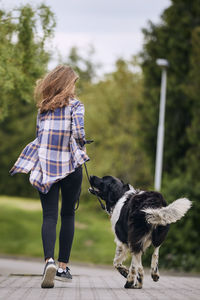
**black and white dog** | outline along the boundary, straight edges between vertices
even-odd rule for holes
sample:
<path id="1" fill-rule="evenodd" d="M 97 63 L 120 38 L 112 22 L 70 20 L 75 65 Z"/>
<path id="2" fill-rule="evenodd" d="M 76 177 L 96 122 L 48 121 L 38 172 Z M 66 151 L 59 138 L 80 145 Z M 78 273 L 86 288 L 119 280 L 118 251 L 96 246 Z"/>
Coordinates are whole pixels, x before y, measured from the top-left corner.
<path id="1" fill-rule="evenodd" d="M 191 206 L 191 201 L 185 198 L 179 199 L 167 206 L 167 204 L 163 197 L 159 192 L 151 191 L 143 191 L 135 190 L 131 185 L 122 183 L 124 182 L 119 179 L 111 176 L 106 176 L 102 178 L 95 176 L 90 176 L 90 182 L 92 187 L 88 190 L 93 194 L 95 194 L 105 201 L 107 213 L 110 215 L 111 219 L 112 228 L 115 235 L 116 251 L 113 263 L 115 268 L 120 272 L 120 274 L 127 278 L 124 288 L 142 288 L 144 273 L 141 260 L 143 252 L 152 244 L 154 247 L 151 263 L 151 276 L 154 281 L 158 281 L 159 277 L 158 266 L 159 247 L 165 239 L 169 229 L 170 223 L 173 223 L 180 219 L 188 211 Z M 129 250 L 132 256 L 132 260 L 129 270 L 122 264 L 126 257 L 128 250 Z"/>

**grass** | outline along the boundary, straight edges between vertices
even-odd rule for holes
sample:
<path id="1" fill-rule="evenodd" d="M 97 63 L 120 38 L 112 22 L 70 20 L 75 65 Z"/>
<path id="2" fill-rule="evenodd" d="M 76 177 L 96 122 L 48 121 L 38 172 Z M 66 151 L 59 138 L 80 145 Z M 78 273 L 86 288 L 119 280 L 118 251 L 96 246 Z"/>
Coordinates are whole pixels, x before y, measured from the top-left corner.
<path id="1" fill-rule="evenodd" d="M 42 211 L 39 200 L 21 198 L 4 196 L 0 196 L 0 253 L 5 254 L 36 257 L 43 257 L 43 251 L 41 237 Z M 115 250 L 114 236 L 111 230 L 110 222 L 108 217 L 98 206 L 94 207 L 94 204 L 81 202 L 78 211 L 76 212 L 75 233 L 71 256 L 71 261 L 84 262 L 88 262 L 98 264 L 110 264 L 111 266 Z M 57 239 L 55 251 L 55 258 L 57 258 L 58 250 L 58 239 Z M 57 236 L 58 238 L 60 223 L 60 219 L 57 226 Z"/>
<path id="2" fill-rule="evenodd" d="M 4 196 L 0 196 L 0 254 L 4 254 L 16 256 L 38 257 L 43 258 L 43 252 L 41 236 L 42 212 L 40 202 L 39 200 Z M 98 264 L 109 264 L 111 267 L 115 251 L 114 235 L 111 229 L 110 221 L 108 215 L 103 212 L 97 203 L 89 200 L 88 202 L 81 201 L 78 211 L 76 212 L 75 231 L 74 241 L 72 248 L 70 261 L 91 263 Z M 169 254 L 172 252 L 173 248 L 170 243 L 174 241 L 169 236 L 160 252 L 161 259 L 159 263 L 161 268 L 186 270 L 186 268 L 180 268 L 181 264 L 180 258 L 174 255 L 176 264 L 168 266 Z M 152 249 L 148 249 L 143 258 L 143 265 L 149 268 L 152 251 Z M 58 251 L 58 237 L 57 239 L 55 253 L 55 259 L 57 259 Z M 57 238 L 59 234 L 60 218 L 57 225 Z M 186 261 L 193 259 L 195 257 L 186 255 Z M 130 256 L 126 264 L 129 265 L 130 261 Z M 199 271 L 199 268 L 194 268 L 193 271 Z M 169 245 L 167 249 L 167 241 Z M 170 248 L 170 252 L 166 251 Z"/>

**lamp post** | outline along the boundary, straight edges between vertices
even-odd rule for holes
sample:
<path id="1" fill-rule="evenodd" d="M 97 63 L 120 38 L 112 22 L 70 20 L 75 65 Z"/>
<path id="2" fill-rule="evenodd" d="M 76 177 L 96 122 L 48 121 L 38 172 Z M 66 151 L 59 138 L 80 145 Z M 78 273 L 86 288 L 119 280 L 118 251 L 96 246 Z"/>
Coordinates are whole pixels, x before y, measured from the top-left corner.
<path id="1" fill-rule="evenodd" d="M 167 68 L 169 65 L 168 61 L 165 59 L 158 59 L 157 58 L 156 63 L 162 70 L 161 82 L 160 101 L 160 105 L 159 120 L 157 138 L 156 162 L 155 169 L 155 177 L 154 186 L 157 191 L 160 191 L 161 185 L 162 172 L 163 156 L 164 135 L 164 130 L 165 110 L 166 96 L 167 76 Z"/>

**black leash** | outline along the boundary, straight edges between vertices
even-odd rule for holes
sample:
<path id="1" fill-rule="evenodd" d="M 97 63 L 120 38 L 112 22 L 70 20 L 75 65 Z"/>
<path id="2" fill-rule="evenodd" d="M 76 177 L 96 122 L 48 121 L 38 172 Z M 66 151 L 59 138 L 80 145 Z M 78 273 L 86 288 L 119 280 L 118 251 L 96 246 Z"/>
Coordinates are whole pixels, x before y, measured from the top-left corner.
<path id="1" fill-rule="evenodd" d="M 105 210 L 106 210 L 105 206 L 102 202 L 100 198 L 96 193 L 96 192 L 90 181 L 90 179 L 87 168 L 86 163 L 84 163 L 85 170 L 89 184 L 90 184 L 92 191 L 93 189 L 94 194 L 97 198 L 100 204 L 102 209 Z M 86 140 L 86 144 L 90 144 L 94 142 L 94 140 Z"/>
<path id="2" fill-rule="evenodd" d="M 85 170 L 89 184 L 90 184 L 92 191 L 93 189 L 94 194 L 97 198 L 100 204 L 102 209 L 105 210 L 106 210 L 106 209 L 100 198 L 101 197 L 98 197 L 95 190 L 90 181 L 90 179 L 87 168 L 86 163 L 84 163 Z M 88 140 L 84 143 L 86 144 L 90 144 L 95 141 L 92 140 Z M 79 197 L 77 203 L 75 210 L 77 210 L 79 206 Z"/>
<path id="3" fill-rule="evenodd" d="M 94 194 L 97 198 L 100 204 L 102 209 L 105 210 L 105 207 L 100 198 L 101 197 L 98 197 L 94 189 L 94 188 L 91 183 L 90 180 L 87 168 L 86 163 L 84 163 L 85 171 L 88 179 L 88 183 L 89 182 L 92 189 L 94 193 Z"/>
<path id="4" fill-rule="evenodd" d="M 78 209 L 80 202 L 80 195 L 79 195 L 76 206 L 74 209 L 76 211 Z M 95 141 L 92 140 L 87 140 L 86 139 L 85 144 L 90 144 Z M 86 164 L 84 163 L 87 176 L 89 182 L 90 184 L 89 176 L 86 168 Z"/>

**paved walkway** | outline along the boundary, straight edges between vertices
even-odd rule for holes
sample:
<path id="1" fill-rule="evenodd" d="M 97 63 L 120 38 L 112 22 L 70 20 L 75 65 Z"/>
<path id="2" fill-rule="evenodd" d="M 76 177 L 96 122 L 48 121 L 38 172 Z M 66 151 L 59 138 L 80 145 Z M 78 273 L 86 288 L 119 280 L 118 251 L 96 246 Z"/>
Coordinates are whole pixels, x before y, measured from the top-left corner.
<path id="1" fill-rule="evenodd" d="M 5 300 L 41 300 L 69 299 L 72 300 L 110 300 L 114 299 L 127 300 L 133 299 L 152 300 L 161 299 L 174 300 L 191 300 L 200 299 L 200 277 L 184 276 L 176 276 L 163 274 L 158 282 L 153 282 L 148 271 L 145 272 L 144 285 L 142 290 L 128 290 L 123 288 L 125 280 L 121 275 L 111 268 L 94 267 L 72 264 L 71 266 L 71 270 L 73 277 L 72 283 L 64 283 L 59 281 L 55 281 L 55 289 L 40 289 L 41 278 L 41 274 L 43 271 L 44 263 L 37 261 L 31 261 L 15 260 L 0 258 L 0 299 Z"/>

